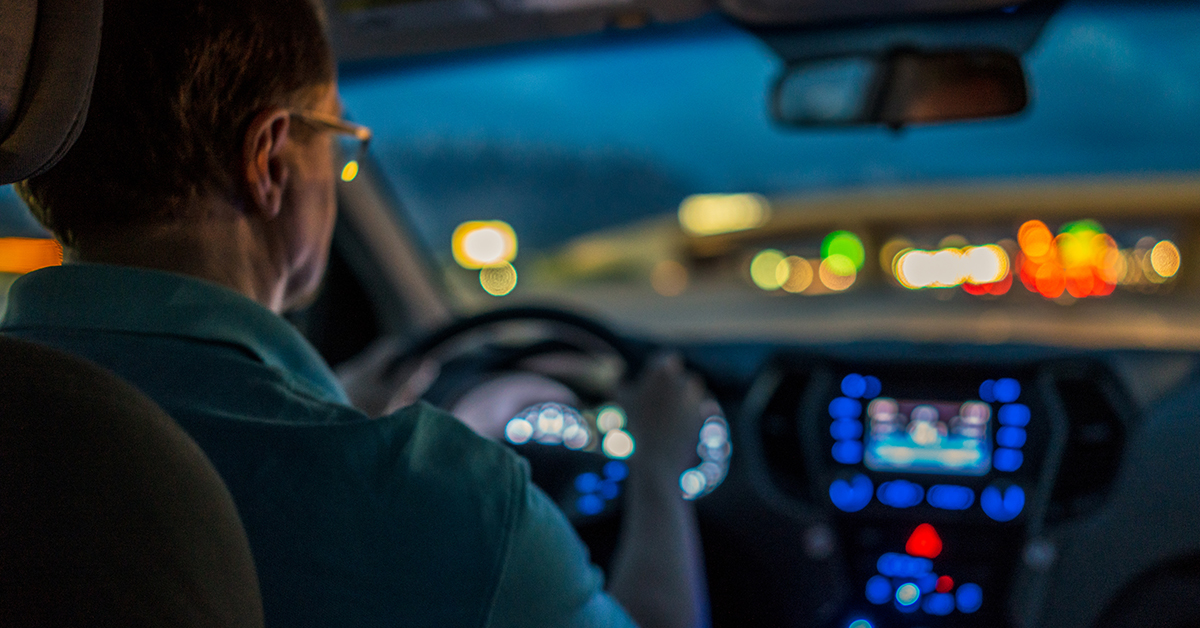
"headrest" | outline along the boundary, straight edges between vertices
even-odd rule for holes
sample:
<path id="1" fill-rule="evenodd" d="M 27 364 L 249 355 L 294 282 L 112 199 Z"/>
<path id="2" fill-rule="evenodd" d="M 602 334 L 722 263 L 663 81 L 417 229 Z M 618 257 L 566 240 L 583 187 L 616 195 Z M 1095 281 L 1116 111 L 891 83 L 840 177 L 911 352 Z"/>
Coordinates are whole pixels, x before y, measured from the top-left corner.
<path id="1" fill-rule="evenodd" d="M 57 162 L 77 138 L 85 120 L 99 53 L 103 0 L 3 0 L 0 4 L 0 184 L 12 183 L 43 172 Z"/>
<path id="2" fill-rule="evenodd" d="M 0 608 L 5 628 L 122 626 L 132 628 L 261 628 L 263 620 L 260 594 L 249 544 L 228 489 L 198 446 L 171 418 L 133 387 L 98 366 L 45 347 L 0 336 Z"/>

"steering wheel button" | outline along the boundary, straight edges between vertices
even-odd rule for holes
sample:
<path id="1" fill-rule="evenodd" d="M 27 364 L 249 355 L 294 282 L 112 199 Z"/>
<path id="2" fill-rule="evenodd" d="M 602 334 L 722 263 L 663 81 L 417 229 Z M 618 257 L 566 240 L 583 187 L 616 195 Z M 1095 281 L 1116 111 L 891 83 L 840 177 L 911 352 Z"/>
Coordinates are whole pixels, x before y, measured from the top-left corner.
<path id="1" fill-rule="evenodd" d="M 887 603 L 892 597 L 893 591 L 891 583 L 889 579 L 883 576 L 876 575 L 869 579 L 866 585 L 866 597 L 868 601 L 874 604 L 879 605 Z"/>
<path id="2" fill-rule="evenodd" d="M 862 412 L 862 404 L 859 400 L 846 397 L 838 397 L 830 402 L 828 410 L 831 417 L 835 419 L 858 419 Z"/>
<path id="3" fill-rule="evenodd" d="M 1025 444 L 1027 437 L 1026 431 L 1022 428 L 1018 427 L 1005 426 L 1000 428 L 996 434 L 996 442 L 1003 447 L 1014 448 L 1020 448 Z"/>
<path id="4" fill-rule="evenodd" d="M 1010 472 L 1018 470 L 1023 465 L 1023 454 L 1020 450 L 1003 448 L 998 448 L 993 455 L 993 466 L 998 470 L 1004 472 Z"/>
<path id="5" fill-rule="evenodd" d="M 940 616 L 948 615 L 954 611 L 956 604 L 955 597 L 948 593 L 935 593 L 926 597 L 922 605 L 922 610 L 931 615 Z"/>

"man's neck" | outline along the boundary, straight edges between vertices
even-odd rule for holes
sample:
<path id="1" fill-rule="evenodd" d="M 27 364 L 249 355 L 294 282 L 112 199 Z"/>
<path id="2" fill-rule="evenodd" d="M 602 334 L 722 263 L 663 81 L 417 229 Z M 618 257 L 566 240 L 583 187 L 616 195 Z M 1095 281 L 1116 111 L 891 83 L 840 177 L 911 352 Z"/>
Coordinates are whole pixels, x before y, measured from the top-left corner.
<path id="1" fill-rule="evenodd" d="M 79 248 L 68 252 L 68 260 L 139 267 L 178 273 L 208 280 L 236 291 L 277 313 L 283 310 L 287 278 L 284 264 L 273 258 L 271 243 L 244 213 L 225 202 L 209 199 L 205 206 L 183 213 L 191 218 L 170 223 L 121 229 L 109 234 L 92 237 Z"/>

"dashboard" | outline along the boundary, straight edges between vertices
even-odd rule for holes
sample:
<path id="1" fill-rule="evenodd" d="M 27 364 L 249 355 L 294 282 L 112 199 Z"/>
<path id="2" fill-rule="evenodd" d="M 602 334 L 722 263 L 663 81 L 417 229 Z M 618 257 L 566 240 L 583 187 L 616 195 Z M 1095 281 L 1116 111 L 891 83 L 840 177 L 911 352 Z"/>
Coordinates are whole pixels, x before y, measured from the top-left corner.
<path id="1" fill-rule="evenodd" d="M 699 502 L 716 624 L 802 625 L 848 628 L 963 626 L 1120 626 L 1111 619 L 1136 606 L 1144 618 L 1163 607 L 1141 608 L 1168 586 L 1146 577 L 1196 552 L 1188 527 L 1195 515 L 1180 517 L 1174 499 L 1195 501 L 1196 465 L 1164 457 L 1166 447 L 1195 447 L 1194 426 L 1147 435 L 1146 407 L 1171 407 L 1162 400 L 1193 393 L 1185 383 L 1194 367 L 1191 356 L 1129 353 L 1116 355 L 1013 347 L 966 347 L 871 343 L 818 349 L 756 348 L 760 362 L 741 387 L 737 418 L 732 424 L 735 458 L 725 487 Z M 731 347 L 703 350 L 723 362 L 728 380 Z M 1130 481 L 1144 486 L 1130 493 Z"/>

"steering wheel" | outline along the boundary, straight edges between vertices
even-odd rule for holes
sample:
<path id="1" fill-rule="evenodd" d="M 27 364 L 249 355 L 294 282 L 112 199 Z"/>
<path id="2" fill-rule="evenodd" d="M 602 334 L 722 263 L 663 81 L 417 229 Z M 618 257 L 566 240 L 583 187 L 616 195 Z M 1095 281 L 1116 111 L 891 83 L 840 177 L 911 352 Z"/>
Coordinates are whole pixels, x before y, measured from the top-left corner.
<path id="1" fill-rule="evenodd" d="M 396 355 L 383 368 L 384 382 L 406 373 L 415 373 L 412 395 L 450 411 L 479 434 L 507 444 L 529 460 L 534 482 L 550 495 L 576 525 L 615 515 L 620 509 L 621 483 L 627 474 L 623 459 L 635 453 L 636 445 L 625 428 L 625 413 L 614 401 L 619 383 L 635 379 L 656 347 L 623 339 L 599 322 L 576 313 L 547 307 L 521 307 L 495 310 L 460 320 L 435 332 Z M 698 437 L 697 466 L 681 474 L 681 492 L 689 500 L 708 493 L 724 479 L 730 451 L 728 426 L 714 401 Z M 416 399 L 400 399 L 400 405 Z"/>

